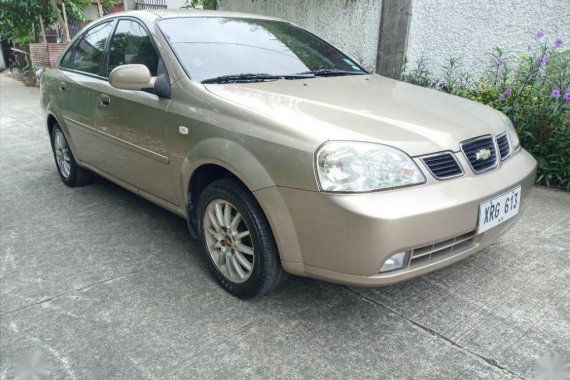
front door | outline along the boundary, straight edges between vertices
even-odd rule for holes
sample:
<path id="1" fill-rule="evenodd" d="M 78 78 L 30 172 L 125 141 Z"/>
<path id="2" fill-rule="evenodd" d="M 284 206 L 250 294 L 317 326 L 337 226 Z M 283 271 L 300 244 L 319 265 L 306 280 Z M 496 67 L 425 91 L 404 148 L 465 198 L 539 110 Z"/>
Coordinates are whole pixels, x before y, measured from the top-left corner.
<path id="1" fill-rule="evenodd" d="M 124 90 L 114 88 L 107 82 L 101 82 L 95 86 L 94 92 L 95 104 L 95 126 L 105 147 L 106 155 L 106 167 L 101 169 L 118 178 L 173 204 L 177 203 L 176 185 L 173 181 L 176 177 L 170 164 L 166 140 L 166 122 L 167 110 L 170 100 L 148 92 Z M 130 19 L 120 19 L 110 43 L 105 76 L 108 77 L 113 68 L 125 64 L 145 64 L 153 76 L 157 75 L 159 56 L 145 28 L 137 21 Z"/>

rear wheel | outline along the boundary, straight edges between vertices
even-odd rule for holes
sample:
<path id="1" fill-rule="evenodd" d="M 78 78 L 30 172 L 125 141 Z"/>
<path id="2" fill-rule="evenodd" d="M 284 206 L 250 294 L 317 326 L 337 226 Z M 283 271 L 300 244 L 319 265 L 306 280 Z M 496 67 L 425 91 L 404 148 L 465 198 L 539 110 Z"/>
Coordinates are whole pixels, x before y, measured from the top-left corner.
<path id="1" fill-rule="evenodd" d="M 81 186 L 90 182 L 92 178 L 92 173 L 80 167 L 75 160 L 65 136 L 60 126 L 57 124 L 52 128 L 51 141 L 52 148 L 58 172 L 63 183 L 71 187 Z"/>
<path id="2" fill-rule="evenodd" d="M 214 182 L 205 188 L 199 198 L 197 210 L 199 233 L 199 237 L 207 264 L 222 287 L 231 294 L 241 298 L 251 298 L 259 296 L 275 288 L 284 278 L 285 274 L 282 269 L 275 241 L 269 224 L 263 212 L 253 196 L 244 186 L 235 180 L 227 179 L 222 179 Z"/>

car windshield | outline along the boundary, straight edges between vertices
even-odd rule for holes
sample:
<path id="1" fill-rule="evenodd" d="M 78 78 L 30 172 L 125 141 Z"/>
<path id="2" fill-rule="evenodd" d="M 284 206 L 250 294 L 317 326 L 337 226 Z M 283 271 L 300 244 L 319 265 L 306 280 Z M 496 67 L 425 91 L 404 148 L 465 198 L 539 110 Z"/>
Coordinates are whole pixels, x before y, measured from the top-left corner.
<path id="1" fill-rule="evenodd" d="M 307 31 L 286 22 L 259 19 L 216 17 L 187 17 L 181 18 L 164 19 L 159 22 L 159 26 L 171 45 L 188 75 L 193 79 L 206 82 L 256 81 L 267 80 L 290 79 L 318 76 L 355 75 L 367 73 L 358 64 L 331 45 Z"/>

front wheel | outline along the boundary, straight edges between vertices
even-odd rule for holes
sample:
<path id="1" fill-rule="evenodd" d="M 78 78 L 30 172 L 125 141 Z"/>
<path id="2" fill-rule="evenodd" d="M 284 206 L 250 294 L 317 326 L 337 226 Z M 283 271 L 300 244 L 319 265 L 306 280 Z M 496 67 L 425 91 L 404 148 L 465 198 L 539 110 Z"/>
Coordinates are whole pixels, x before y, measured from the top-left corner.
<path id="1" fill-rule="evenodd" d="M 198 201 L 197 214 L 200 241 L 208 266 L 221 286 L 230 293 L 240 298 L 253 298 L 261 295 L 275 288 L 284 278 L 285 274 L 282 269 L 275 241 L 269 224 L 263 212 L 253 196 L 244 186 L 235 180 L 227 179 L 222 179 L 214 182 L 205 188 Z"/>

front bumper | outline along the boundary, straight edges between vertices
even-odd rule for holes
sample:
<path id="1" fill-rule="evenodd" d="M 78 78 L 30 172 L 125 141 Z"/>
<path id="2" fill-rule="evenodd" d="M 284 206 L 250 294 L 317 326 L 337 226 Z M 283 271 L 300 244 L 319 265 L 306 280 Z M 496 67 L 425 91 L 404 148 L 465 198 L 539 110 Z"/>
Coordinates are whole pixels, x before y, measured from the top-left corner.
<path id="1" fill-rule="evenodd" d="M 480 175 L 470 175 L 446 181 L 430 181 L 424 185 L 402 189 L 362 194 L 334 194 L 279 187 L 265 188 L 254 193 L 270 221 L 280 253 L 284 269 L 291 274 L 351 285 L 372 286 L 388 285 L 421 275 L 454 263 L 484 248 L 496 240 L 517 220 L 520 215 L 482 234 L 474 235 L 477 227 L 479 204 L 517 186 L 522 185 L 522 213 L 526 197 L 535 180 L 536 162 L 526 151 L 521 150 L 494 171 Z M 413 262 L 406 268 L 379 274 L 379 269 L 390 256 L 396 253 L 453 241 L 456 237 L 471 237 L 453 248 Z"/>

